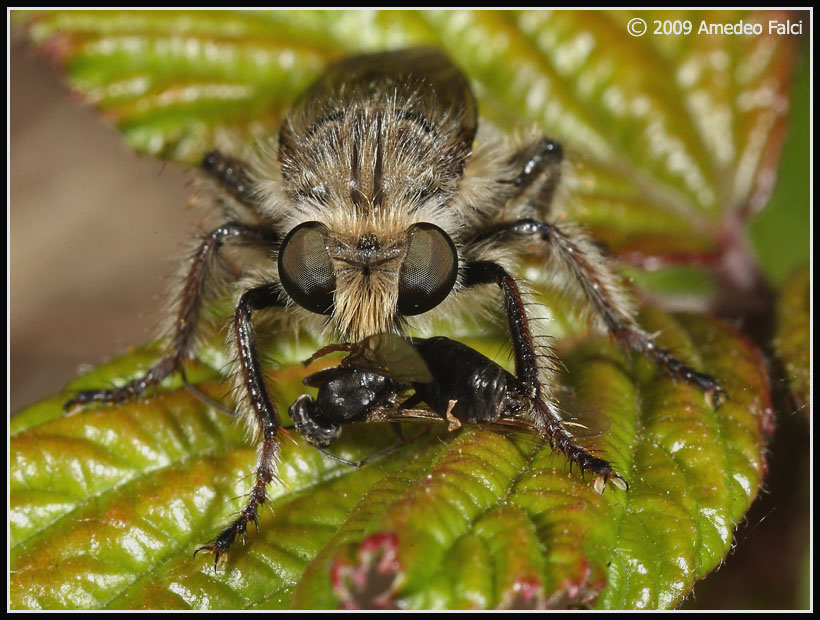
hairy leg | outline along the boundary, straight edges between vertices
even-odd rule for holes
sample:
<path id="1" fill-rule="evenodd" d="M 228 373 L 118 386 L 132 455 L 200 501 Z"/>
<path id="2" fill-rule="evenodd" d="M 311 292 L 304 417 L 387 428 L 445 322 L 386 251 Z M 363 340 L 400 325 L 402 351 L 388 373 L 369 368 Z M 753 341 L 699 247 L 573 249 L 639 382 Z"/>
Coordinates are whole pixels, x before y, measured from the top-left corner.
<path id="1" fill-rule="evenodd" d="M 563 149 L 558 142 L 543 137 L 533 143 L 522 148 L 511 157 L 511 163 L 520 167 L 520 172 L 514 179 L 502 181 L 515 187 L 512 199 L 526 198 L 529 204 L 535 207 L 537 216 L 541 218 L 547 217 L 561 178 L 561 168 L 563 161 Z"/>
<path id="2" fill-rule="evenodd" d="M 551 265 L 567 274 L 585 299 L 594 315 L 600 318 L 607 331 L 614 337 L 636 352 L 650 356 L 671 375 L 699 387 L 711 397 L 714 405 L 718 406 L 727 396 L 726 392 L 713 377 L 695 370 L 677 359 L 671 352 L 656 345 L 651 336 L 639 327 L 634 318 L 634 307 L 620 280 L 611 268 L 607 259 L 585 234 L 572 228 L 560 229 L 555 225 L 531 219 L 522 219 L 512 222 L 499 223 L 479 236 L 483 241 L 494 237 L 495 242 L 513 246 L 534 242 L 545 244 L 550 253 Z"/>
<path id="3" fill-rule="evenodd" d="M 253 425 L 261 436 L 261 444 L 254 474 L 255 482 L 249 493 L 247 502 L 237 518 L 219 533 L 213 541 L 197 548 L 194 554 L 204 551 L 214 554 L 214 567 L 224 562 L 225 554 L 238 536 L 244 536 L 248 523 L 258 524 L 258 508 L 267 501 L 267 485 L 276 477 L 276 467 L 280 452 L 277 436 L 281 431 L 280 419 L 264 382 L 264 377 L 257 352 L 256 336 L 251 319 L 251 312 L 273 307 L 281 307 L 280 294 L 273 285 L 262 285 L 246 292 L 242 295 L 235 311 L 233 323 L 233 333 L 236 343 L 244 393 Z"/>
<path id="4" fill-rule="evenodd" d="M 76 406 L 93 402 L 118 403 L 142 394 L 151 387 L 156 385 L 180 367 L 181 362 L 192 354 L 204 298 L 206 284 L 209 280 L 213 260 L 221 247 L 226 241 L 263 246 L 276 242 L 272 234 L 260 228 L 229 222 L 218 227 L 203 237 L 191 260 L 177 304 L 172 336 L 165 356 L 152 365 L 144 375 L 118 388 L 80 391 L 63 406 L 66 412 Z"/>
<path id="5" fill-rule="evenodd" d="M 238 159 L 225 155 L 217 150 L 208 153 L 204 158 L 201 167 L 223 190 L 244 206 L 255 212 L 258 208 L 258 200 L 254 183 L 248 173 L 249 165 Z"/>
<path id="6" fill-rule="evenodd" d="M 713 377 L 697 371 L 681 362 L 669 351 L 654 344 L 652 337 L 641 329 L 634 319 L 635 309 L 622 283 L 611 267 L 608 260 L 586 234 L 570 226 L 562 229 L 543 220 L 549 212 L 560 176 L 563 153 L 559 144 L 547 138 L 542 138 L 516 152 L 510 159 L 521 166 L 518 176 L 512 182 L 518 190 L 512 200 L 526 198 L 528 206 L 524 213 L 536 215 L 538 219 L 526 217 L 513 221 L 497 223 L 479 232 L 466 246 L 491 241 L 514 248 L 532 242 L 543 244 L 550 253 L 551 265 L 569 275 L 571 281 L 589 305 L 593 314 L 601 319 L 606 330 L 614 337 L 636 352 L 650 356 L 673 376 L 698 386 L 710 396 L 714 405 L 718 406 L 728 395 Z"/>
<path id="7" fill-rule="evenodd" d="M 617 485 L 626 488 L 626 481 L 612 467 L 608 462 L 595 456 L 578 444 L 562 424 L 561 416 L 549 385 L 544 380 L 544 373 L 548 370 L 541 361 L 542 354 L 536 345 L 520 290 L 516 281 L 502 266 L 490 261 L 475 261 L 466 264 L 464 283 L 466 287 L 484 284 L 496 284 L 503 293 L 506 314 L 513 345 L 517 381 L 522 385 L 514 391 L 521 391 L 532 407 L 537 428 L 550 442 L 553 447 L 565 453 L 571 462 L 577 463 L 582 471 L 589 470 L 597 474 L 596 488 L 602 491 L 608 479 L 613 479 Z"/>

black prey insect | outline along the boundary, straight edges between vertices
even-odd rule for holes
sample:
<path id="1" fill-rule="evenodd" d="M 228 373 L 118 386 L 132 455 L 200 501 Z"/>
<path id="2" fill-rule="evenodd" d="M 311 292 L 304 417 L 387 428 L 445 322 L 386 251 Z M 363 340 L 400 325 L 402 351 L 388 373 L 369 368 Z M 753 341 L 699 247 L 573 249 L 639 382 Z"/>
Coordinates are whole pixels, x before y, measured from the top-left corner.
<path id="1" fill-rule="evenodd" d="M 546 340 L 539 311 L 517 274 L 522 259 L 535 253 L 550 273 L 559 274 L 604 330 L 637 353 L 651 357 L 671 375 L 706 390 L 717 405 L 725 394 L 715 379 L 683 364 L 636 324 L 632 302 L 605 254 L 578 228 L 546 221 L 562 174 L 562 145 L 543 136 L 513 145 L 478 123 L 477 104 L 466 79 L 445 55 L 430 47 L 355 56 L 332 66 L 291 106 L 274 141 L 261 147 L 252 164 L 215 150 L 205 157 L 201 168 L 216 192 L 223 223 L 201 237 L 185 268 L 164 355 L 141 377 L 115 389 L 80 391 L 65 408 L 94 402 L 117 403 L 143 394 L 194 356 L 203 327 L 206 301 L 228 286 L 236 294 L 230 330 L 240 413 L 261 442 L 252 485 L 244 509 L 210 542 L 197 550 L 213 553 L 218 565 L 238 536 L 242 537 L 267 497 L 267 485 L 276 479 L 282 423 L 264 378 L 259 352 L 262 316 L 271 318 L 277 330 L 300 329 L 348 345 L 352 357 L 339 367 L 311 377 L 309 382 L 320 389 L 316 401 L 304 395 L 290 409 L 298 430 L 317 446 L 326 446 L 337 436 L 342 424 L 365 419 L 404 390 L 413 392 L 400 408 L 423 402 L 451 422 L 487 422 L 524 412 L 534 428 L 583 469 L 596 473 L 596 489 L 612 479 L 625 487 L 624 479 L 605 461 L 586 452 L 563 428 L 555 391 L 557 362 Z M 391 359 L 392 341 L 381 334 L 409 335 L 439 315 L 474 315 L 480 306 L 499 306 L 506 318 L 515 368 L 514 376 L 466 346 L 445 338 L 401 339 L 420 360 L 407 371 L 378 367 Z M 242 272 L 221 269 L 218 256 L 241 256 Z"/>
<path id="2" fill-rule="evenodd" d="M 577 444 L 559 420 L 548 418 L 543 429 L 533 422 L 544 415 L 537 411 L 541 404 L 530 396 L 528 387 L 496 363 L 468 346 L 445 337 L 403 339 L 395 334 L 378 334 L 356 344 L 332 345 L 317 352 L 305 364 L 330 352 L 342 350 L 351 352 L 339 366 L 322 370 L 305 378 L 303 383 L 319 388 L 317 398 L 302 394 L 291 406 L 289 412 L 297 430 L 307 441 L 322 450 L 339 437 L 345 424 L 367 421 L 409 421 L 419 416 L 424 420 L 436 419 L 426 411 L 410 409 L 424 402 L 432 412 L 449 423 L 449 430 L 460 428 L 462 424 L 493 424 L 513 430 L 526 430 L 545 435 L 554 448 L 563 452 L 584 471 L 597 473 L 596 486 L 600 491 L 611 477 L 620 488 L 627 488 L 626 481 L 604 460 L 594 456 Z M 412 387 L 414 393 L 395 408 L 395 398 Z M 326 452 L 329 457 L 357 466 L 363 463 L 348 462 Z"/>

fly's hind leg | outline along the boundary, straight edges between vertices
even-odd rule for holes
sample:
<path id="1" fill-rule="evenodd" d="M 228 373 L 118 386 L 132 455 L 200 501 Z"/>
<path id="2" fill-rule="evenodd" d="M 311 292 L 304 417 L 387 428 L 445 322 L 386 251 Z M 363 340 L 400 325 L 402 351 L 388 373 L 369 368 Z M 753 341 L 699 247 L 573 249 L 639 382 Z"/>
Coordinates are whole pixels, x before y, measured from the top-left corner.
<path id="1" fill-rule="evenodd" d="M 551 207 L 561 179 L 561 170 L 564 159 L 562 147 L 559 142 L 543 137 L 516 152 L 510 159 L 510 163 L 516 166 L 520 171 L 514 179 L 502 181 L 513 186 L 513 199 L 518 200 L 524 199 L 530 205 L 537 209 L 536 213 L 539 218 L 546 218 Z"/>
<path id="2" fill-rule="evenodd" d="M 672 376 L 699 387 L 710 397 L 714 406 L 717 407 L 729 396 L 714 377 L 695 370 L 678 359 L 669 351 L 656 345 L 650 335 L 640 328 L 634 318 L 635 310 L 622 284 L 611 268 L 606 258 L 584 233 L 569 227 L 562 229 L 549 223 L 532 220 L 522 220 L 511 226 L 510 230 L 520 236 L 536 237 L 548 245 L 552 258 L 562 270 L 569 274 L 591 307 L 594 314 L 600 318 L 611 335 L 636 352 L 651 357 Z"/>
<path id="3" fill-rule="evenodd" d="M 145 374 L 118 388 L 80 391 L 63 406 L 66 412 L 77 406 L 95 402 L 111 404 L 120 403 L 140 395 L 160 383 L 168 376 L 179 369 L 183 360 L 192 356 L 207 284 L 210 279 L 214 259 L 220 247 L 227 241 L 264 247 L 275 242 L 275 238 L 264 229 L 233 222 L 229 222 L 218 227 L 203 237 L 192 258 L 178 300 L 172 335 L 165 356 L 152 365 Z"/>

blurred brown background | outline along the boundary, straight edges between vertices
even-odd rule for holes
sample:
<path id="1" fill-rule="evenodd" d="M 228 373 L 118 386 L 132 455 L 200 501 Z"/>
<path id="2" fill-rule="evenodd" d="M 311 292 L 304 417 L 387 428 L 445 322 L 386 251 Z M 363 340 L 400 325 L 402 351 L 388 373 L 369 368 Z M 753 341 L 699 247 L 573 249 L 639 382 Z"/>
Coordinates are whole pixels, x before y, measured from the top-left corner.
<path id="1" fill-rule="evenodd" d="M 10 412 L 57 392 L 80 368 L 150 339 L 156 326 L 166 281 L 197 218 L 187 207 L 190 172 L 131 154 L 114 128 L 100 120 L 92 109 L 68 98 L 55 68 L 18 39 L 10 47 L 10 194 L 9 217 L 10 256 Z"/>

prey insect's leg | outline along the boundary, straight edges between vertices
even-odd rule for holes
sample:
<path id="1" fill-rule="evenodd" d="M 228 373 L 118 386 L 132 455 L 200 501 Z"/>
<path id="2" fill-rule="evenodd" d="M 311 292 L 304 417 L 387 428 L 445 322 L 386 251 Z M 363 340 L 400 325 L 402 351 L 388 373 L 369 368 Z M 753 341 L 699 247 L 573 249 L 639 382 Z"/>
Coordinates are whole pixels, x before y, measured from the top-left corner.
<path id="1" fill-rule="evenodd" d="M 214 150 L 205 156 L 201 165 L 202 169 L 220 185 L 226 192 L 243 205 L 255 211 L 258 207 L 258 198 L 256 194 L 255 185 L 248 174 L 248 165 L 240 160 L 225 155 L 218 150 Z"/>
<path id="2" fill-rule="evenodd" d="M 713 377 L 695 370 L 678 360 L 671 352 L 656 345 L 649 334 L 643 331 L 634 320 L 632 305 L 614 273 L 610 269 L 605 258 L 584 234 L 568 229 L 563 231 L 554 225 L 528 218 L 513 222 L 503 223 L 482 234 L 483 239 L 491 234 L 501 241 L 519 244 L 528 240 L 535 240 L 547 244 L 552 258 L 562 270 L 570 274 L 596 315 L 600 317 L 609 333 L 637 352 L 650 356 L 673 376 L 699 387 L 711 397 L 714 405 L 718 406 L 727 396 L 726 392 Z"/>
<path id="3" fill-rule="evenodd" d="M 359 461 L 352 461 L 335 455 L 321 447 L 315 446 L 316 451 L 317 450 L 325 456 L 344 465 L 359 469 L 372 462 L 376 461 L 397 451 L 403 447 L 405 443 L 396 443 Z"/>
<path id="4" fill-rule="evenodd" d="M 476 261 L 466 263 L 464 283 L 466 287 L 483 284 L 497 284 L 502 291 L 513 347 L 517 380 L 520 386 L 514 390 L 521 393 L 533 407 L 536 425 L 541 433 L 549 439 L 551 445 L 566 454 L 570 461 L 578 464 L 582 471 L 589 470 L 598 475 L 596 486 L 605 484 L 611 477 L 626 486 L 624 479 L 614 471 L 608 462 L 595 456 L 578 444 L 562 425 L 560 413 L 549 390 L 542 382 L 540 375 L 542 369 L 539 363 L 539 355 L 519 288 L 514 278 L 502 267 L 496 263 L 488 261 Z M 439 376 L 436 381 L 447 381 L 447 376 Z"/>
<path id="5" fill-rule="evenodd" d="M 212 399 L 203 392 L 195 385 L 190 383 L 184 373 L 185 372 L 181 372 L 184 387 L 191 395 L 202 403 L 211 408 L 233 418 L 238 416 L 238 412 L 228 408 L 222 404 Z"/>
<path id="6" fill-rule="evenodd" d="M 170 374 L 179 368 L 182 361 L 192 355 L 196 332 L 198 328 L 204 293 L 204 287 L 210 274 L 213 259 L 224 242 L 230 240 L 251 245 L 268 245 L 275 242 L 274 236 L 262 229 L 230 222 L 222 225 L 204 236 L 191 261 L 179 300 L 173 329 L 173 333 L 166 355 L 151 366 L 143 376 L 118 388 L 80 391 L 63 406 L 66 412 L 75 406 L 93 402 L 118 403 L 142 394 L 149 388 L 157 385 Z"/>
<path id="7" fill-rule="evenodd" d="M 212 542 L 198 547 L 195 552 L 206 551 L 214 554 L 214 566 L 218 566 L 238 535 L 243 536 L 250 521 L 258 525 L 258 508 L 267 500 L 266 487 L 276 476 L 276 465 L 280 452 L 277 435 L 281 430 L 280 420 L 264 382 L 264 377 L 257 353 L 256 338 L 251 319 L 252 311 L 282 306 L 278 291 L 271 285 L 263 285 L 245 292 L 241 297 L 235 312 L 233 325 L 245 393 L 262 437 L 262 442 L 255 471 L 255 481 L 246 504 L 235 520 L 219 533 Z"/>

